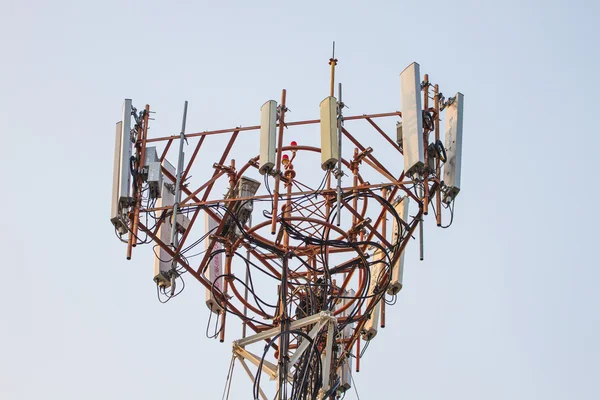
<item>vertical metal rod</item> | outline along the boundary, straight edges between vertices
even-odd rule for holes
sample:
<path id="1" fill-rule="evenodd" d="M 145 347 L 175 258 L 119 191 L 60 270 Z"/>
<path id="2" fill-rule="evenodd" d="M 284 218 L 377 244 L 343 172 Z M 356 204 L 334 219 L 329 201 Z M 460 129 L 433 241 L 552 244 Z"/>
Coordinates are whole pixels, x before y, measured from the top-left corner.
<path id="1" fill-rule="evenodd" d="M 143 122 L 143 127 L 138 127 L 136 142 L 136 156 L 138 161 L 135 167 L 139 178 L 134 180 L 132 195 L 134 202 L 132 209 L 132 214 L 130 219 L 131 223 L 131 231 L 128 238 L 128 244 L 126 258 L 130 261 L 132 254 L 132 247 L 136 247 L 139 219 L 139 212 L 141 205 L 142 180 L 140 176 L 145 160 L 146 141 L 147 135 L 149 116 L 150 106 L 146 104 Z M 137 145 L 139 139 L 141 142 L 140 146 Z"/>
<path id="2" fill-rule="evenodd" d="M 328 192 L 327 199 L 325 206 L 325 210 L 326 220 L 329 221 L 330 216 L 331 212 L 330 195 L 332 170 L 327 170 L 327 181 L 326 188 Z M 326 246 L 324 254 L 325 265 L 328 265 L 329 261 L 330 246 Z M 327 239 L 330 232 L 330 229 L 326 227 L 324 232 Z"/>
<path id="3" fill-rule="evenodd" d="M 423 219 L 423 215 L 420 216 L 419 229 L 419 234 L 420 254 L 420 260 L 423 261 L 424 257 L 424 244 Z M 423 196 L 423 188 L 419 188 L 419 194 L 422 199 Z"/>
<path id="4" fill-rule="evenodd" d="M 439 128 L 440 118 L 440 104 L 439 91 L 439 87 L 436 83 L 434 86 L 434 106 L 436 114 L 435 123 L 435 136 L 436 144 L 440 137 L 440 132 Z M 438 185 L 436 196 L 436 210 L 437 208 L 436 222 L 437 226 L 442 226 L 441 213 L 441 185 Z M 436 175 L 438 183 L 440 183 L 442 179 L 441 174 L 441 170 L 440 161 L 439 157 L 436 157 Z"/>
<path id="5" fill-rule="evenodd" d="M 336 175 L 337 175 L 337 218 L 336 225 L 340 227 L 341 221 L 341 189 L 342 167 L 342 138 L 343 116 L 342 88 L 342 84 L 339 82 L 338 89 L 338 94 L 339 98 L 338 103 L 338 159 Z"/>
<path id="6" fill-rule="evenodd" d="M 291 217 L 292 201 L 292 179 L 290 174 L 290 179 L 288 183 L 286 183 L 287 189 L 287 198 L 285 208 L 283 215 L 285 219 Z M 283 233 L 284 235 L 283 239 L 284 245 L 284 249 L 286 253 L 289 249 L 289 234 L 285 229 Z M 291 161 L 288 165 L 288 167 L 292 167 Z"/>
<path id="7" fill-rule="evenodd" d="M 185 101 L 184 106 L 184 110 L 180 135 L 180 141 L 175 189 L 175 199 L 173 207 L 172 220 L 171 244 L 173 247 L 174 252 L 176 252 L 178 247 L 177 222 L 177 213 L 181 196 L 181 179 L 183 171 L 184 157 L 183 150 L 183 146 L 185 138 L 185 129 L 186 123 L 188 102 Z M 175 295 L 176 285 L 176 266 L 177 264 L 176 257 L 173 257 L 170 276 L 171 282 L 171 295 Z"/>
<path id="8" fill-rule="evenodd" d="M 352 171 L 353 175 L 353 187 L 357 188 L 358 184 L 358 160 L 357 162 L 358 154 L 358 148 L 354 149 L 353 163 L 351 164 L 353 169 Z M 352 203 L 353 209 L 357 210 L 358 198 L 358 192 L 355 188 L 353 191 L 353 198 Z M 357 223 L 357 218 L 353 213 L 352 220 L 352 226 L 355 227 Z"/>
<path id="9" fill-rule="evenodd" d="M 182 126 L 180 134 L 180 144 L 179 149 L 177 171 L 175 191 L 175 200 L 173 208 L 172 223 L 172 231 L 171 244 L 176 250 L 177 246 L 177 231 L 176 227 L 177 219 L 177 213 L 179 205 L 181 198 L 181 180 L 183 169 L 184 159 L 183 148 L 185 137 L 185 132 L 187 113 L 188 102 L 186 100 L 184 106 L 184 110 L 182 122 Z M 173 270 L 175 267 L 176 262 L 173 258 Z"/>
<path id="10" fill-rule="evenodd" d="M 289 347 L 290 337 L 288 332 L 290 321 L 287 308 L 288 281 L 288 258 L 287 253 L 289 249 L 289 235 L 285 230 L 283 239 L 285 254 L 282 265 L 283 268 L 282 273 L 280 301 L 281 311 L 281 321 L 280 325 L 282 334 L 279 341 L 280 345 L 279 354 L 279 386 L 278 391 L 280 399 L 286 400 L 286 388 L 289 365 Z M 291 201 L 292 185 L 291 180 L 286 183 L 287 191 L 287 199 L 283 213 L 283 218 L 289 218 L 291 215 L 292 202 Z M 292 169 L 291 161 L 286 167 Z"/>
<path id="11" fill-rule="evenodd" d="M 335 67 L 337 63 L 337 59 L 335 59 L 335 42 L 333 42 L 333 50 L 332 57 L 329 61 L 330 66 L 331 64 L 330 79 L 330 96 L 332 97 L 334 96 L 335 76 Z"/>
<path id="12" fill-rule="evenodd" d="M 385 322 L 386 312 L 385 305 L 386 307 L 385 298 L 385 293 L 381 300 L 380 315 L 380 327 L 385 329 Z M 387 213 L 384 208 L 384 213 L 382 217 L 381 230 L 382 236 L 387 239 L 386 233 L 387 229 Z M 384 187 L 382 190 L 382 196 L 387 202 L 388 198 L 388 189 Z"/>
<path id="13" fill-rule="evenodd" d="M 243 309 L 243 313 L 244 317 L 247 317 L 247 307 L 249 288 L 248 290 L 249 278 L 249 266 L 247 265 L 245 277 L 245 284 L 244 297 L 245 303 Z M 247 326 L 246 319 L 242 324 L 242 338 L 246 338 Z M 246 258 L 249 262 L 251 256 L 250 249 L 251 248 L 247 248 L 246 254 Z M 252 215 L 250 215 L 248 223 L 250 228 L 252 227 Z"/>
<path id="14" fill-rule="evenodd" d="M 223 283 L 224 287 L 224 292 L 223 290 L 224 298 L 224 308 L 227 308 L 228 302 L 227 297 L 228 285 L 230 278 L 231 273 L 232 251 L 229 243 L 226 244 L 225 271 L 225 278 Z M 227 313 L 225 309 L 221 313 L 221 326 L 219 336 L 219 340 L 222 344 L 225 338 L 226 318 Z"/>
<path id="15" fill-rule="evenodd" d="M 278 368 L 279 372 L 278 381 L 278 400 L 286 400 L 285 395 L 285 386 L 287 382 L 287 366 L 289 347 L 289 333 L 286 332 L 289 330 L 289 322 L 287 314 L 287 292 L 288 288 L 287 284 L 288 274 L 288 258 L 286 253 L 282 261 L 282 272 L 280 290 L 280 297 L 279 301 L 280 307 L 280 318 L 281 316 L 280 329 L 281 335 L 279 341 L 279 347 Z"/>
<path id="16" fill-rule="evenodd" d="M 429 171 L 429 154 L 428 150 L 429 138 L 430 129 L 424 128 L 423 140 L 424 142 L 424 158 L 425 162 L 423 182 L 424 186 L 424 198 L 422 195 L 423 207 L 423 214 L 426 215 L 428 214 L 429 202 L 429 186 L 428 177 L 431 171 Z M 429 78 L 428 74 L 424 74 L 424 82 L 425 84 L 423 89 L 424 93 L 424 97 L 423 108 L 426 113 L 429 114 Z"/>
<path id="17" fill-rule="evenodd" d="M 361 329 L 364 324 L 357 323 L 355 327 L 354 336 L 355 334 L 357 338 L 356 341 L 356 373 L 360 372 L 360 367 L 361 341 L 361 336 L 360 334 L 356 335 L 356 331 L 356 330 Z M 362 242 L 364 239 L 364 232 L 362 229 L 359 234 L 360 241 Z M 358 308 L 357 313 L 357 319 L 361 319 L 360 318 L 362 314 L 361 308 Z M 362 274 L 362 269 L 360 273 Z"/>
<path id="18" fill-rule="evenodd" d="M 130 213 L 129 214 L 129 219 L 131 230 L 128 234 L 128 241 L 126 253 L 126 259 L 130 260 L 132 256 L 132 249 L 134 242 L 133 228 L 135 220 L 135 205 L 137 204 L 136 197 L 137 187 L 137 183 L 134 176 L 132 187 L 132 197 L 136 202 Z M 141 137 L 142 133 L 142 127 L 138 126 L 137 132 L 137 136 L 133 151 L 135 151 L 137 158 L 139 155 L 139 149 L 137 145 L 137 139 Z M 130 113 L 133 110 L 129 110 Z M 132 127 L 127 127 L 130 129 Z"/>
<path id="19" fill-rule="evenodd" d="M 360 372 L 360 357 L 361 349 L 360 336 L 359 334 L 356 340 L 356 371 L 357 373 Z M 357 313 L 357 317 L 360 317 L 361 315 L 361 310 L 359 309 Z"/>
<path id="20" fill-rule="evenodd" d="M 422 202 L 423 215 L 427 215 L 428 211 L 428 179 L 429 169 L 428 141 L 429 129 L 424 128 L 423 138 L 424 146 L 424 153 L 425 165 L 422 177 L 423 182 L 423 186 L 420 190 L 419 196 Z M 428 74 L 424 74 L 424 82 L 425 84 L 423 89 L 424 93 L 424 98 L 423 107 L 424 111 L 428 113 L 429 97 L 428 95 L 429 91 L 429 78 Z M 424 258 L 424 247 L 423 216 L 421 216 L 419 226 L 420 259 L 422 262 Z"/>
<path id="21" fill-rule="evenodd" d="M 150 110 L 150 106 L 146 105 L 143 119 L 144 125 L 142 132 L 140 154 L 140 159 L 138 163 L 138 174 L 141 175 L 142 170 L 145 164 L 146 146 L 148 131 L 149 116 Z M 142 180 L 140 178 L 138 181 L 138 195 L 139 200 L 136 204 L 135 222 L 133 228 L 133 233 L 137 240 L 138 229 L 139 215 L 139 210 L 141 206 L 141 192 L 143 184 Z M 133 245 L 135 248 L 136 242 L 134 239 Z"/>
<path id="22" fill-rule="evenodd" d="M 272 213 L 271 234 L 275 234 L 276 230 L 276 224 L 278 211 L 279 189 L 281 172 L 282 148 L 283 135 L 285 124 L 284 124 L 286 108 L 286 91 L 287 90 L 283 89 L 280 107 L 279 120 L 279 130 L 277 146 L 277 150 L 276 165 L 275 186 L 273 196 L 273 208 Z"/>
<path id="23" fill-rule="evenodd" d="M 326 344 L 322 370 L 323 374 L 322 379 L 322 388 L 324 392 L 329 391 L 330 387 L 330 376 L 332 356 L 333 345 L 334 335 L 334 322 L 330 321 L 329 320 L 328 324 Z"/>
<path id="24" fill-rule="evenodd" d="M 221 315 L 221 325 L 219 337 L 219 341 L 223 344 L 225 337 L 226 320 L 227 314 L 226 310 L 228 303 L 228 291 L 231 280 L 231 264 L 234 250 L 230 241 L 225 242 L 225 276 L 223 282 L 224 305 L 224 309 Z M 229 193 L 234 193 L 236 173 L 235 172 L 235 160 L 231 158 L 230 165 L 230 169 L 228 174 L 229 178 Z M 221 224 L 223 224 L 222 220 Z"/>

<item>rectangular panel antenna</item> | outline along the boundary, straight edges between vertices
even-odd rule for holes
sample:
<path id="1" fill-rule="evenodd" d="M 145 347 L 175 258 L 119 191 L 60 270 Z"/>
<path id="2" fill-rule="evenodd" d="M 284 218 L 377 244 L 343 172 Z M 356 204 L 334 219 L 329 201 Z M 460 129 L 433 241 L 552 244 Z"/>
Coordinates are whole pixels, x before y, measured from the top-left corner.
<path id="1" fill-rule="evenodd" d="M 277 102 L 273 100 L 268 100 L 261 108 L 260 148 L 259 167 L 259 171 L 262 175 L 270 173 L 275 164 L 276 149 L 277 143 L 276 125 L 277 119 Z"/>
<path id="2" fill-rule="evenodd" d="M 351 362 L 352 358 L 347 356 L 341 366 L 338 369 L 338 374 L 340 378 L 340 382 L 339 389 L 341 392 L 345 392 L 351 388 L 351 383 L 352 379 L 351 374 L 351 369 L 352 367 Z"/>
<path id="3" fill-rule="evenodd" d="M 156 147 L 147 147 L 146 152 L 146 157 L 144 171 L 145 169 L 145 175 L 146 181 L 149 186 L 149 194 L 150 198 L 155 199 L 160 197 L 162 193 L 161 192 L 163 177 L 160 160 L 157 151 Z"/>
<path id="4" fill-rule="evenodd" d="M 158 162 L 160 161 L 156 147 L 152 146 L 153 147 L 148 147 L 146 148 L 145 161 L 145 165 L 148 165 L 148 163 L 153 162 Z"/>
<path id="5" fill-rule="evenodd" d="M 348 356 L 338 368 L 337 372 L 340 379 L 339 391 L 344 392 L 351 388 L 351 380 L 352 358 Z M 355 296 L 355 292 L 352 288 L 345 292 L 344 297 L 340 302 L 339 308 L 345 307 Z M 348 323 L 341 332 L 342 339 L 347 339 L 351 337 L 353 329 L 354 323 Z M 354 315 L 356 311 L 356 302 L 347 309 L 343 310 L 340 314 L 340 317 L 346 317 L 350 315 Z M 341 347 L 337 355 L 341 355 Z"/>
<path id="6" fill-rule="evenodd" d="M 463 107 L 464 97 L 462 93 L 457 93 L 452 103 L 447 107 L 446 116 L 446 122 L 445 143 L 447 160 L 444 166 L 444 178 L 443 180 L 447 187 L 447 191 L 443 200 L 446 203 L 450 203 L 460 191 L 460 184 L 462 149 L 463 113 Z"/>
<path id="7" fill-rule="evenodd" d="M 337 122 L 337 102 L 335 97 L 330 96 L 324 99 L 320 104 L 320 119 L 321 141 L 321 152 L 322 170 L 334 169 L 340 156 L 339 152 L 337 136 L 338 123 Z"/>
<path id="8" fill-rule="evenodd" d="M 347 297 L 341 301 L 341 306 L 343 307 L 353 299 L 356 293 L 354 289 L 350 289 L 346 291 L 345 297 Z M 353 322 L 346 325 L 342 332 L 344 338 L 351 338 L 353 328 L 355 323 Z M 357 303 L 359 302 L 355 302 L 350 307 L 341 313 L 341 316 L 347 316 L 356 314 L 357 308 Z"/>
<path id="9" fill-rule="evenodd" d="M 170 278 L 170 273 L 172 266 L 172 256 L 164 249 L 160 247 L 156 249 L 156 256 L 154 262 L 154 281 L 161 287 L 168 287 L 171 285 Z M 156 202 L 156 207 L 173 207 L 175 197 L 173 189 L 174 183 L 165 174 L 161 188 L 161 195 Z M 168 244 L 170 243 L 173 228 L 172 223 L 171 211 L 167 210 L 166 215 L 159 228 L 157 235 L 162 242 Z M 176 173 L 175 168 L 165 159 L 162 164 L 166 170 L 174 176 Z M 163 212 L 156 215 L 160 216 Z"/>
<path id="10" fill-rule="evenodd" d="M 213 256 L 209 263 L 207 270 L 207 278 L 209 282 L 214 283 L 214 292 L 219 294 L 223 289 L 223 278 L 217 278 L 223 274 L 223 257 L 224 253 L 221 252 Z M 211 311 L 215 313 L 220 313 L 221 309 L 212 293 L 211 289 L 206 289 L 206 304 Z M 205 216 L 205 234 L 211 234 L 215 232 L 219 224 L 213 217 L 206 213 Z M 212 252 L 223 249 L 223 244 L 219 242 L 215 242 Z M 205 244 L 207 251 L 210 245 L 211 240 L 205 239 Z"/>
<path id="11" fill-rule="evenodd" d="M 371 266 L 370 282 L 368 291 L 369 299 L 367 300 L 367 304 L 370 302 L 377 288 L 381 273 L 384 269 L 383 259 L 385 254 L 381 250 L 377 249 L 373 257 L 373 263 Z M 372 310 L 368 320 L 364 325 L 362 335 L 363 340 L 367 341 L 372 339 L 376 336 L 379 322 L 381 302 L 378 301 Z"/>
<path id="12" fill-rule="evenodd" d="M 122 212 L 122 208 L 120 200 L 120 187 L 121 171 L 120 167 L 121 159 L 121 155 L 122 121 L 120 121 L 116 124 L 115 147 L 114 152 L 113 175 L 113 184 L 111 202 L 111 211 L 110 220 L 120 234 L 125 234 L 127 231 L 127 227 L 126 223 L 123 219 Z"/>
<path id="13" fill-rule="evenodd" d="M 187 230 L 189 228 L 190 222 L 189 217 L 181 213 L 178 213 L 176 217 L 177 223 L 176 221 L 176 226 L 177 230 L 180 234 L 184 234 Z"/>
<path id="14" fill-rule="evenodd" d="M 424 165 L 424 145 L 422 116 L 420 74 L 419 64 L 413 62 L 400 74 L 401 88 L 402 135 L 402 142 L 404 157 L 404 169 L 406 174 L 409 175 L 420 172 Z"/>
<path id="15" fill-rule="evenodd" d="M 402 284 L 405 252 L 403 250 L 399 257 L 394 264 L 392 268 L 392 278 L 387 290 L 388 294 L 393 295 L 397 294 L 402 288 Z M 409 201 L 409 197 L 405 196 L 398 201 L 394 206 L 395 210 L 404 223 L 408 220 Z M 405 226 L 399 226 L 398 222 L 394 219 L 393 223 L 392 244 L 396 244 L 403 238 L 402 235 L 405 231 Z"/>
<path id="16" fill-rule="evenodd" d="M 131 186 L 130 179 L 130 161 L 132 154 L 131 127 L 131 121 L 132 103 L 131 99 L 125 99 L 123 106 L 122 115 L 121 138 L 121 155 L 119 168 L 120 174 L 119 196 L 120 202 L 125 203 L 129 202 L 130 190 Z"/>

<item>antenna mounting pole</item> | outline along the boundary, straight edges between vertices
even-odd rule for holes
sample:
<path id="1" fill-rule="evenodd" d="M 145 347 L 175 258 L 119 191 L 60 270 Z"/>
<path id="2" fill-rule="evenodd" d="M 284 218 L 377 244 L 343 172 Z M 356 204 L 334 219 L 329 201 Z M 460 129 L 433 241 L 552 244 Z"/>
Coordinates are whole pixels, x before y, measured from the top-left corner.
<path id="1" fill-rule="evenodd" d="M 180 144 L 179 149 L 177 170 L 175 192 L 175 200 L 173 208 L 172 221 L 172 229 L 171 244 L 175 252 L 178 246 L 177 225 L 177 214 L 181 197 L 181 181 L 183 170 L 184 158 L 183 147 L 185 139 L 185 132 L 187 115 L 188 101 L 185 101 L 184 108 L 181 131 L 180 132 Z M 176 267 L 177 262 L 175 257 L 173 257 L 171 278 L 172 284 L 172 292 L 174 292 L 175 283 Z"/>
<path id="2" fill-rule="evenodd" d="M 329 61 L 329 65 L 331 65 L 330 84 L 330 96 L 332 97 L 334 96 L 335 76 L 335 68 L 337 64 L 338 59 L 335 59 L 335 40 L 333 43 L 333 48 L 332 57 Z"/>

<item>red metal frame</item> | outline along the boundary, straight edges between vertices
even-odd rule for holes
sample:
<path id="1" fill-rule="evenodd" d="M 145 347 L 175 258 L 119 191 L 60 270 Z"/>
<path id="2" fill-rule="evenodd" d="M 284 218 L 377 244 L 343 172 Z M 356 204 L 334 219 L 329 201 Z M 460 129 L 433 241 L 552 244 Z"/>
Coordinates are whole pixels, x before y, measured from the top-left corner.
<path id="1" fill-rule="evenodd" d="M 335 201 L 335 188 L 331 188 L 331 171 L 327 178 L 327 187 L 317 192 L 298 179 L 293 164 L 297 153 L 320 152 L 319 148 L 308 146 L 283 146 L 285 127 L 289 128 L 320 123 L 319 119 L 285 122 L 287 92 L 283 90 L 279 114 L 276 169 L 282 173 L 275 175 L 273 193 L 246 198 L 220 198 L 211 192 L 217 181 L 228 178 L 231 190 L 246 170 L 259 168 L 256 156 L 236 170 L 235 159 L 225 166 L 227 159 L 240 134 L 260 130 L 260 125 L 191 133 L 186 135 L 187 139 L 200 138 L 183 172 L 182 181 L 186 181 L 208 135 L 232 134 L 214 169 L 211 178 L 201 184 L 188 182 L 181 187 L 183 199 L 179 205 L 182 210 L 194 210 L 188 229 L 182 237 L 176 250 L 156 236 L 161 222 L 152 230 L 141 222 L 140 214 L 153 212 L 164 213 L 173 207 L 141 208 L 142 183 L 139 179 L 133 190 L 135 203 L 129 216 L 131 224 L 127 253 L 128 260 L 136 244 L 138 229 L 145 233 L 209 291 L 213 285 L 203 275 L 217 241 L 224 241 L 226 250 L 225 274 L 232 274 L 233 254 L 239 249 L 245 249 L 274 276 L 281 278 L 282 270 L 276 254 L 262 254 L 242 237 L 235 239 L 221 236 L 228 217 L 222 218 L 208 207 L 217 204 L 233 207 L 243 201 L 273 199 L 272 217 L 247 228 L 247 232 L 256 240 L 278 249 L 285 254 L 292 252 L 307 261 L 315 270 L 300 267 L 286 272 L 289 280 L 287 297 L 293 302 L 299 301 L 293 291 L 309 279 L 315 281 L 326 273 L 322 263 L 334 255 L 346 254 L 348 263 L 366 255 L 366 245 L 359 248 L 328 248 L 324 255 L 318 246 L 292 242 L 281 226 L 285 223 L 313 236 L 320 233 L 350 242 L 358 240 L 371 241 L 375 238 L 386 247 L 394 246 L 386 236 L 387 211 L 376 200 L 378 191 L 382 191 L 382 197 L 389 203 L 400 193 L 409 197 L 418 205 L 418 212 L 405 222 L 408 230 L 393 261 L 395 262 L 411 238 L 423 215 L 427 214 L 430 200 L 435 198 L 435 206 L 437 210 L 436 223 L 441 226 L 441 171 L 440 160 L 436 159 L 435 170 L 424 177 L 425 195 L 421 198 L 412 191 L 416 181 L 406 179 L 398 158 L 403 149 L 373 120 L 402 117 L 400 112 L 359 115 L 344 117 L 344 124 L 365 119 L 377 134 L 385 139 L 388 148 L 377 148 L 377 155 L 385 154 L 388 162 L 376 157 L 372 148 L 360 142 L 345 125 L 342 129 L 343 136 L 355 147 L 352 159 L 345 159 L 341 162 L 351 174 L 352 184 L 342 188 L 343 193 L 352 193 L 356 196 L 350 201 L 342 200 L 342 205 L 347 215 L 345 227 L 339 227 L 328 221 Z M 192 266 L 179 254 L 195 226 L 201 208 L 219 222 L 218 229 L 209 237 L 210 245 L 199 264 Z M 267 322 L 266 328 L 247 320 L 246 325 L 256 332 L 285 323 L 276 315 L 268 315 L 247 299 L 234 279 L 227 278 L 224 282 L 224 294 L 215 292 L 219 300 L 226 303 L 228 308 L 239 314 L 240 305 Z M 148 115 L 151 109 L 146 105 L 143 126 L 139 127 L 136 144 L 137 170 L 141 171 L 147 145 L 151 143 L 165 143 L 160 160 L 166 159 L 173 141 L 180 140 L 178 136 L 148 138 Z M 356 263 L 335 273 L 342 277 L 337 290 L 345 291 L 356 278 L 358 294 L 367 284 L 364 271 Z M 440 138 L 439 125 L 440 103 L 438 86 L 434 85 L 434 107 L 429 108 L 429 81 L 425 74 L 424 109 L 431 111 L 434 116 L 434 132 L 436 141 Z M 344 340 L 345 354 L 350 354 L 354 345 L 360 354 L 360 332 L 367 319 L 362 319 L 355 327 L 353 336 Z M 362 178 L 360 171 L 369 168 L 379 174 L 382 183 L 371 184 Z M 334 312 L 341 322 L 344 318 L 341 313 L 356 303 L 358 299 L 352 299 Z M 373 222 L 367 219 L 369 209 L 382 208 Z M 225 338 L 226 313 L 222 313 L 220 340 Z M 293 152 L 292 160 L 285 166 L 282 162 L 283 152 Z M 306 204 L 297 204 L 295 198 L 311 195 Z M 373 298 L 363 303 L 362 310 L 374 304 L 377 299 Z M 381 308 L 381 327 L 385 326 L 385 307 Z M 176 178 L 163 168 L 163 173 L 174 182 Z M 427 145 L 429 132 L 425 131 L 423 139 Z M 357 357 L 356 370 L 360 369 L 360 361 Z M 288 348 L 294 348 L 297 344 L 290 342 Z M 282 237 L 274 234 L 283 231 Z M 280 206 L 280 199 L 283 204 L 283 213 Z"/>

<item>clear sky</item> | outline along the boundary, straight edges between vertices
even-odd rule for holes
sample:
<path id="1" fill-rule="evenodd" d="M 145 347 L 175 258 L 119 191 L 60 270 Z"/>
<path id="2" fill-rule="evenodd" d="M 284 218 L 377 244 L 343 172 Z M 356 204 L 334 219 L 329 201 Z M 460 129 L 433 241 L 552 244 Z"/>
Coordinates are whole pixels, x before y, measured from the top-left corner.
<path id="1" fill-rule="evenodd" d="M 233 333 L 224 344 L 204 338 L 207 310 L 201 285 L 191 282 L 183 295 L 165 306 L 158 303 L 152 277 L 152 255 L 149 248 L 138 249 L 132 261 L 125 261 L 125 247 L 116 240 L 109 219 L 115 125 L 125 96 L 141 107 L 148 102 L 157 113 L 150 135 L 177 134 L 184 100 L 190 101 L 189 131 L 257 124 L 259 107 L 286 87 L 293 120 L 316 118 L 318 102 L 326 95 L 331 41 L 335 39 L 344 96 L 352 114 L 399 110 L 399 73 L 413 60 L 449 95 L 460 90 L 465 96 L 462 191 L 457 199 L 455 223 L 450 230 L 426 229 L 426 260 L 420 263 L 414 242 L 406 255 L 405 286 L 395 307 L 388 309 L 388 326 L 372 343 L 355 378 L 361 399 L 599 399 L 600 343 L 598 225 L 596 172 L 600 139 L 592 120 L 599 106 L 598 1 L 473 1 L 383 2 L 109 1 L 3 1 L 0 5 L 0 127 L 4 184 L 1 240 L 4 301 L 0 307 L 0 399 L 219 399 L 224 385 Z M 251 382 L 237 368 L 232 398 L 250 399 Z M 357 398 L 352 390 L 345 399 Z"/>

